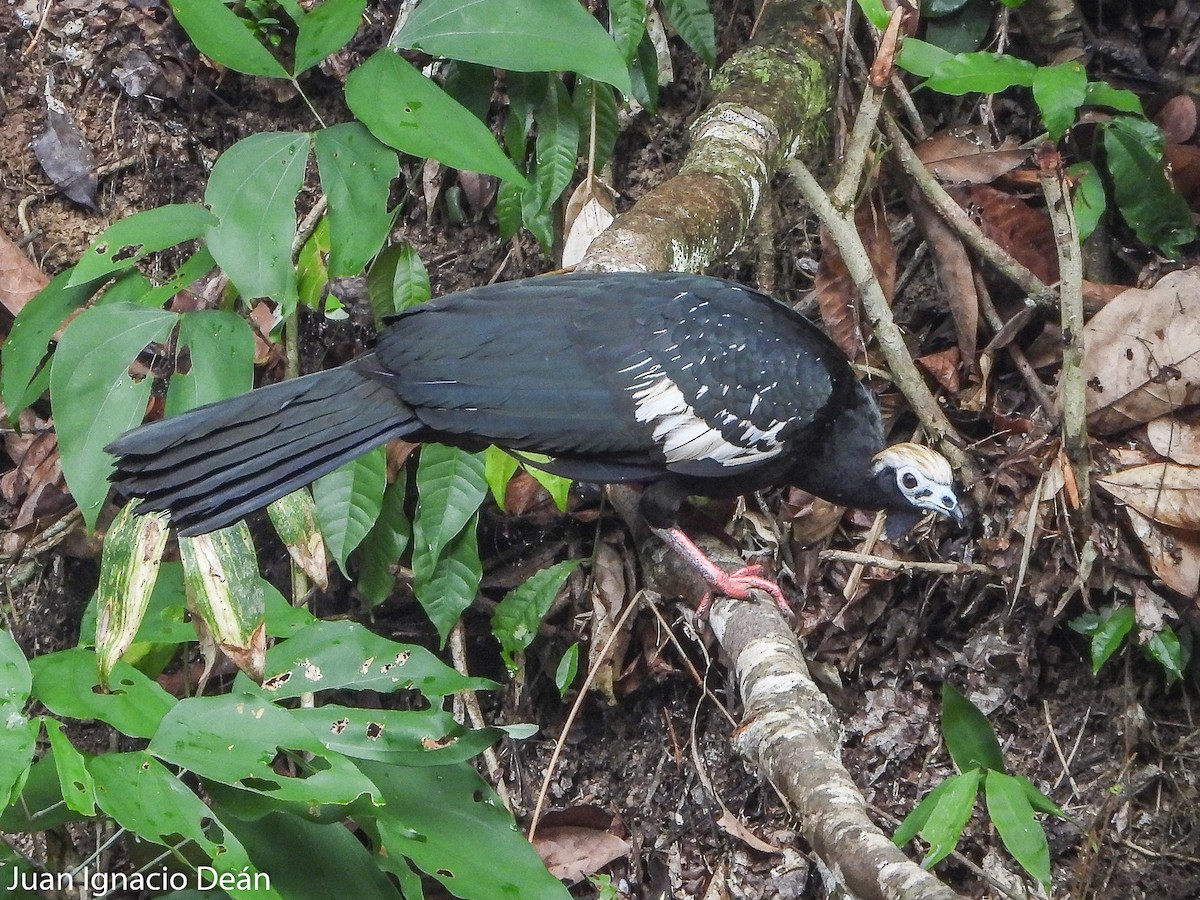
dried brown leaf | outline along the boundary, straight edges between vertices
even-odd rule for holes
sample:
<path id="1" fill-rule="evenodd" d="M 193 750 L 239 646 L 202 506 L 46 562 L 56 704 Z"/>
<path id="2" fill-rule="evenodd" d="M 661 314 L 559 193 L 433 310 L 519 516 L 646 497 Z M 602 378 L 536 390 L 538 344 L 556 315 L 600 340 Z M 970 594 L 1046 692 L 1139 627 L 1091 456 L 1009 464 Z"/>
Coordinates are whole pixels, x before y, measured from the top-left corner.
<path id="1" fill-rule="evenodd" d="M 1200 535 L 1192 532 L 1167 527 L 1150 520 L 1131 507 L 1126 507 L 1125 511 L 1131 524 L 1132 530 L 1146 552 L 1148 562 L 1155 575 L 1174 591 L 1186 597 L 1195 597 L 1200 591 Z"/>
<path id="2" fill-rule="evenodd" d="M 1190 421 L 1179 416 L 1162 416 L 1147 424 L 1147 438 L 1152 448 L 1160 455 L 1176 463 L 1191 466 L 1200 466 L 1200 421 Z"/>
<path id="3" fill-rule="evenodd" d="M 1200 270 L 1190 269 L 1168 274 L 1149 290 L 1131 288 L 1114 299 L 1090 320 L 1085 329 L 1085 369 L 1088 379 L 1087 407 L 1089 428 L 1096 434 L 1111 434 L 1171 413 L 1184 406 L 1200 402 Z"/>
<path id="4" fill-rule="evenodd" d="M 958 347 L 961 359 L 967 367 L 975 366 L 980 304 L 971 260 L 959 236 L 913 185 L 906 192 L 916 223 L 924 235 L 934 261 L 934 268 L 941 292 L 949 307 L 954 321 Z"/>
<path id="5" fill-rule="evenodd" d="M 1097 485 L 1123 503 L 1155 521 L 1173 527 L 1193 531 L 1200 530 L 1200 467 L 1184 466 L 1168 462 L 1149 464 L 1121 470 L 1097 479 Z"/>
<path id="6" fill-rule="evenodd" d="M 1194 135 L 1197 127 L 1197 112 L 1196 103 L 1188 93 L 1180 93 L 1166 102 L 1154 117 L 1154 122 L 1162 131 L 1167 144 L 1183 144 Z"/>
<path id="7" fill-rule="evenodd" d="M 29 300 L 47 284 L 48 280 L 37 266 L 0 230 L 0 303 L 14 318 Z"/>
<path id="8" fill-rule="evenodd" d="M 628 855 L 631 847 L 625 840 L 607 831 L 572 825 L 542 827 L 536 833 L 532 844 L 548 869 L 555 877 L 571 883 L 579 882 L 609 863 Z"/>
<path id="9" fill-rule="evenodd" d="M 859 291 L 850 276 L 840 252 L 823 227 L 820 234 L 822 253 L 814 285 L 814 295 L 828 332 L 849 359 L 860 359 L 866 353 L 859 320 Z M 888 303 L 894 298 L 897 270 L 896 250 L 887 221 L 881 194 L 877 190 L 855 210 L 855 223 L 873 270 Z"/>
<path id="10" fill-rule="evenodd" d="M 1018 147 L 1015 139 L 1009 137 L 998 147 L 994 146 L 986 129 L 982 127 L 961 126 L 948 129 L 934 134 L 914 148 L 919 158 L 941 182 L 952 184 L 978 184 L 989 183 L 998 177 L 1017 168 L 1029 159 L 1030 153 Z"/>
<path id="11" fill-rule="evenodd" d="M 950 393 L 957 394 L 961 387 L 960 371 L 961 357 L 959 347 L 950 347 L 921 357 L 916 360 L 919 365 L 932 375 L 939 384 Z"/>
<path id="12" fill-rule="evenodd" d="M 1007 251 L 1045 283 L 1052 284 L 1058 280 L 1057 251 L 1049 216 L 1020 198 L 986 185 L 974 185 L 947 191 L 979 222 L 984 233 Z"/>
<path id="13" fill-rule="evenodd" d="M 598 179 L 585 179 L 573 192 L 567 204 L 564 215 L 564 230 L 565 234 L 561 264 L 565 268 L 575 265 L 583 258 L 592 241 L 614 221 L 616 194 L 608 185 Z"/>

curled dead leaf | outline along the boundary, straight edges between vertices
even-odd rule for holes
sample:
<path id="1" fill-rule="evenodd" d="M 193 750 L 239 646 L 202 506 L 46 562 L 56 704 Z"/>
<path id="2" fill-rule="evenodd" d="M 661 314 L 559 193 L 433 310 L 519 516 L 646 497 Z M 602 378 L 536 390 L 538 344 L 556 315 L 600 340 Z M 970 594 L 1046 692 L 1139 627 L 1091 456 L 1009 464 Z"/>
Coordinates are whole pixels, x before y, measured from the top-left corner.
<path id="1" fill-rule="evenodd" d="M 564 217 L 564 229 L 565 235 L 561 265 L 565 268 L 575 265 L 582 259 L 592 241 L 612 223 L 615 217 L 615 191 L 601 180 L 593 178 L 584 180 L 573 192 L 566 206 Z"/>
<path id="2" fill-rule="evenodd" d="M 1096 434 L 1112 434 L 1200 402 L 1200 270 L 1190 269 L 1168 274 L 1149 290 L 1130 288 L 1111 301 L 1088 322 L 1085 328 L 1085 370 L 1088 380 L 1087 404 L 1089 428 Z"/>
<path id="3" fill-rule="evenodd" d="M 1147 437 L 1151 446 L 1160 455 L 1176 463 L 1191 466 L 1200 466 L 1200 421 L 1189 420 L 1179 416 L 1162 416 L 1147 424 Z"/>
<path id="4" fill-rule="evenodd" d="M 1195 597 L 1200 591 L 1200 535 L 1193 532 L 1163 526 L 1146 517 L 1131 507 L 1126 507 L 1125 511 L 1133 532 L 1145 551 L 1147 560 L 1154 574 L 1172 590 L 1185 597 Z"/>
<path id="5" fill-rule="evenodd" d="M 932 135 L 914 148 L 918 156 L 938 179 L 944 183 L 988 183 L 1022 165 L 1030 156 L 1029 151 L 1020 148 L 1011 136 L 997 147 L 985 127 L 962 126 L 950 128 Z"/>
<path id="6" fill-rule="evenodd" d="M 1192 531 L 1200 530 L 1200 467 L 1186 466 L 1166 462 L 1149 464 L 1121 470 L 1096 480 L 1097 485 L 1118 500 L 1156 522 L 1176 528 Z"/>

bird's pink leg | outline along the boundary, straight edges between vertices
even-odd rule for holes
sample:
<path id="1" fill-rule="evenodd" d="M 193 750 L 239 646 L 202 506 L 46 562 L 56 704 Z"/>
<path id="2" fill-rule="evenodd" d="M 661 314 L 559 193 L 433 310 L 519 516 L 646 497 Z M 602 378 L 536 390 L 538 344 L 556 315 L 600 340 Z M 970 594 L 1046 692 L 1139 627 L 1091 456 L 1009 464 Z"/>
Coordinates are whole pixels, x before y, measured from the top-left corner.
<path id="1" fill-rule="evenodd" d="M 654 528 L 655 533 L 683 559 L 699 573 L 709 587 L 697 608 L 697 616 L 702 618 L 707 613 L 715 592 L 735 599 L 746 600 L 751 598 L 750 589 L 762 590 L 770 595 L 781 612 L 790 617 L 793 613 L 778 584 L 772 580 L 762 577 L 763 567 L 759 565 L 746 566 L 728 574 L 714 563 L 683 531 L 677 528 L 664 529 Z"/>

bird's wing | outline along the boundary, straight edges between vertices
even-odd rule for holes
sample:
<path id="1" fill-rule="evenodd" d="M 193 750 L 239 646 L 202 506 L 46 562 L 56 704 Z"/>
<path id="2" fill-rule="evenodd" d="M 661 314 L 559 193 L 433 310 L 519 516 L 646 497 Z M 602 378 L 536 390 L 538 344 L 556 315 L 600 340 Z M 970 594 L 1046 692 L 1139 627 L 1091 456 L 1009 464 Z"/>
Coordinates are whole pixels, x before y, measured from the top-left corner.
<path id="1" fill-rule="evenodd" d="M 717 477 L 769 462 L 820 422 L 849 369 L 835 347 L 812 324 L 765 296 L 716 279 L 680 275 L 640 276 L 613 274 L 548 277 L 455 294 L 400 315 L 381 336 L 376 353 L 384 379 L 432 431 L 449 436 L 481 438 L 507 448 L 548 454 L 565 462 L 601 466 L 611 477 L 642 478 L 657 468 L 697 477 Z"/>

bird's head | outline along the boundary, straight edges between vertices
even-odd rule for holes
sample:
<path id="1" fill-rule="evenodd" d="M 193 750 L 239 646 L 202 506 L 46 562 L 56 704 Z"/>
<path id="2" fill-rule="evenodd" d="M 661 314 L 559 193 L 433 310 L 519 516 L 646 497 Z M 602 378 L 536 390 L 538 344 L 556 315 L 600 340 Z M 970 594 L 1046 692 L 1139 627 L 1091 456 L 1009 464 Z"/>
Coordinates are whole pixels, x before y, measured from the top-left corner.
<path id="1" fill-rule="evenodd" d="M 918 521 L 924 511 L 931 511 L 952 518 L 960 528 L 964 522 L 964 513 L 954 490 L 954 475 L 949 462 L 939 453 L 921 445 L 905 442 L 888 447 L 873 458 L 872 473 L 878 485 L 894 502 L 888 506 L 887 533 L 889 539 L 895 539 L 904 533 Z"/>

